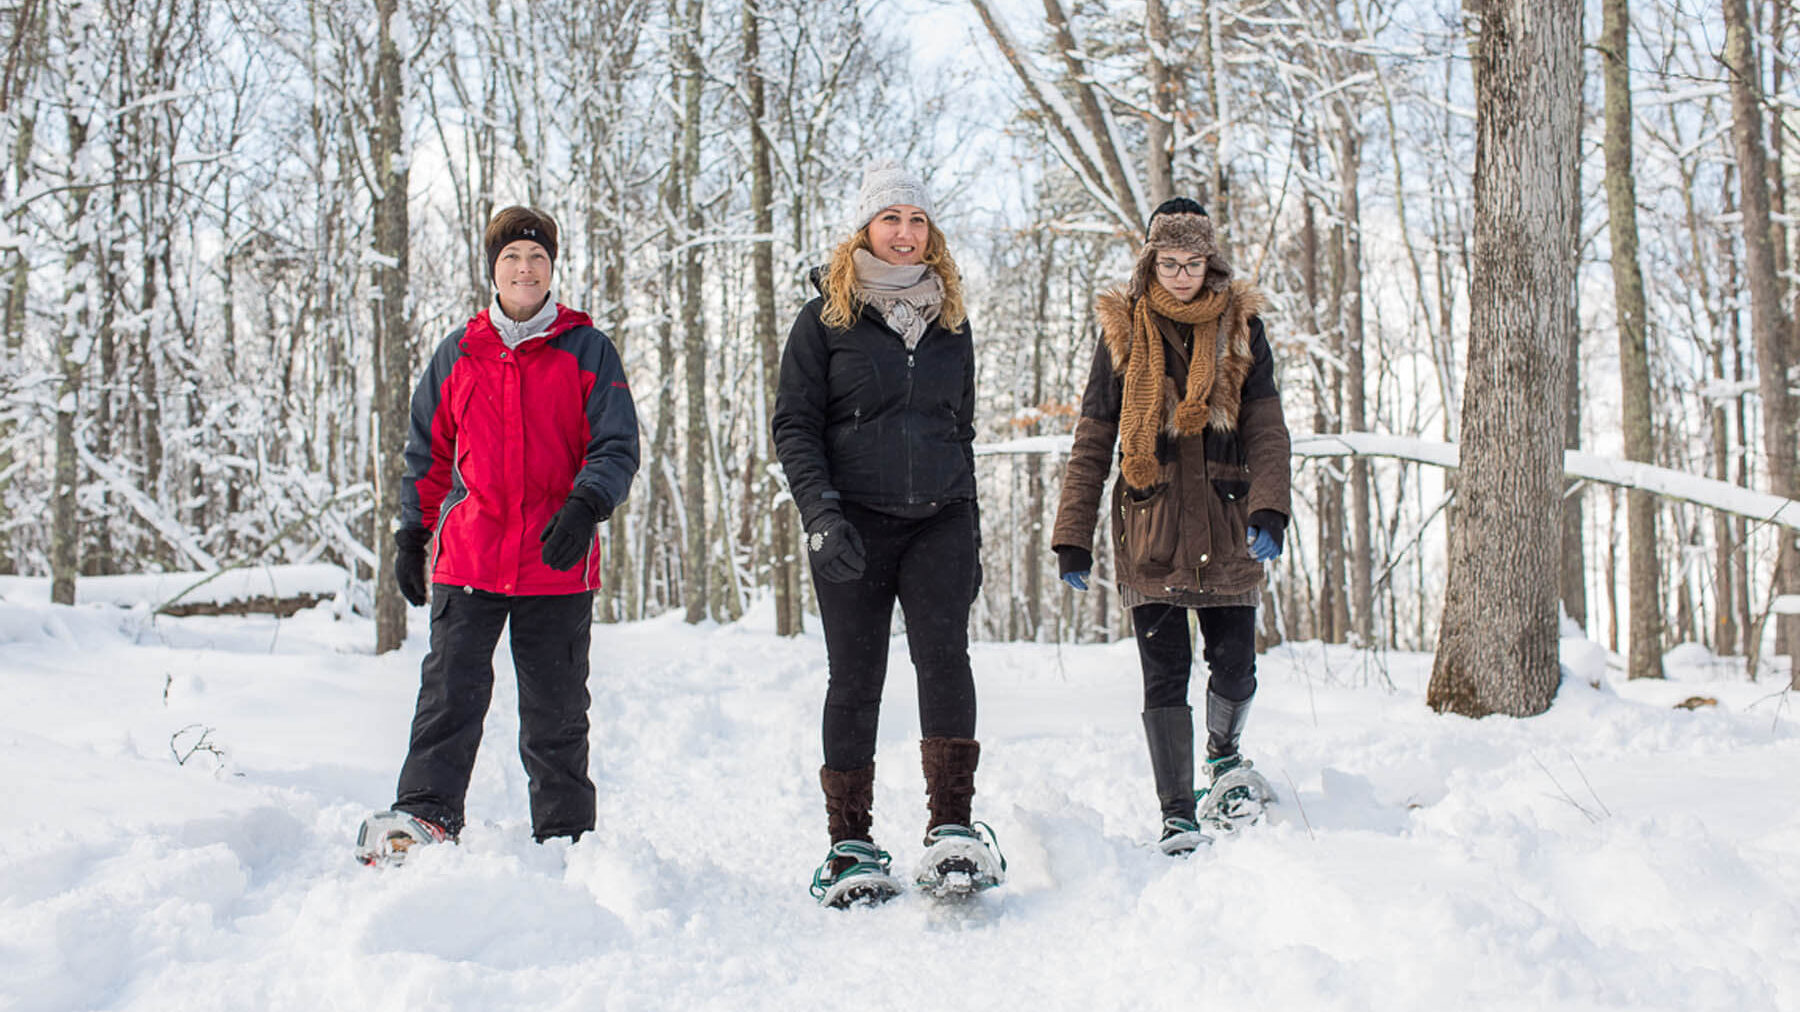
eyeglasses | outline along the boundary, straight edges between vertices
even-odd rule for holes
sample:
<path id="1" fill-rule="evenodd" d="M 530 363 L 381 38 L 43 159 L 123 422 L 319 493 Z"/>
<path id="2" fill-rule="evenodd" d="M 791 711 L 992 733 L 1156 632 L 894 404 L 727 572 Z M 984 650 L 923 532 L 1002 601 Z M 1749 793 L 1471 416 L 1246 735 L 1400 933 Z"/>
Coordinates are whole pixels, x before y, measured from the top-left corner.
<path id="1" fill-rule="evenodd" d="M 1206 267 L 1206 261 L 1184 262 L 1163 259 L 1156 262 L 1156 269 L 1160 275 L 1173 278 L 1178 275 L 1185 275 L 1192 278 L 1203 278 Z"/>

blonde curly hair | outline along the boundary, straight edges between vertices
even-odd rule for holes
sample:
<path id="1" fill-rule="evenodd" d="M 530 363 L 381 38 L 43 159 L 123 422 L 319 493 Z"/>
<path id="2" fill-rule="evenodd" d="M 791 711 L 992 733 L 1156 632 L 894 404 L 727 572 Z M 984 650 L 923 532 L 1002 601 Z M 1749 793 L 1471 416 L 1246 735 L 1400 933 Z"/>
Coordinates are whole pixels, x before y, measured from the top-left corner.
<path id="1" fill-rule="evenodd" d="M 856 274 L 853 257 L 855 250 L 872 250 L 866 224 L 835 247 L 828 263 L 822 285 L 825 303 L 820 319 L 834 330 L 848 329 L 855 320 L 861 308 L 855 294 Z M 957 265 L 948 250 L 947 240 L 935 223 L 928 221 L 928 237 L 923 261 L 938 277 L 943 285 L 944 295 L 937 321 L 938 325 L 953 331 L 961 328 L 967 318 Z"/>

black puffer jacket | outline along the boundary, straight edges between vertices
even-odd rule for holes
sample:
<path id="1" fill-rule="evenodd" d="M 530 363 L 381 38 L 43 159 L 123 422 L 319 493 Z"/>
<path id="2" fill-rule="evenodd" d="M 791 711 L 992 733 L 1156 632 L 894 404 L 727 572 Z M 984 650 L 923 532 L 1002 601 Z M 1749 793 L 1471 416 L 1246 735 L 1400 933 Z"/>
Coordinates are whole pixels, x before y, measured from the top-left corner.
<path id="1" fill-rule="evenodd" d="M 936 504 L 976 499 L 973 459 L 974 357 L 969 324 L 953 331 L 932 323 L 911 352 L 875 309 L 865 307 L 848 330 L 834 330 L 821 322 L 822 297 L 806 304 L 793 324 L 781 361 L 777 405 L 771 424 L 776 451 L 802 516 L 807 525 L 836 499 L 916 514 Z"/>

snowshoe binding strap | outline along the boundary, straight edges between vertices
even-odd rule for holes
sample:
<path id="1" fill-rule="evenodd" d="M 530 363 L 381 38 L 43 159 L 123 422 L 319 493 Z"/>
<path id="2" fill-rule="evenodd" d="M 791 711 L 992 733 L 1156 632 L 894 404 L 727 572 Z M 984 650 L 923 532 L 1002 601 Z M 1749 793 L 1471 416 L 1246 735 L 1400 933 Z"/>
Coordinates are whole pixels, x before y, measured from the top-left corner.
<path id="1" fill-rule="evenodd" d="M 947 824 L 932 827 L 925 837 L 927 848 L 915 875 L 915 885 L 937 897 L 967 896 L 1000 884 L 1004 881 L 1007 862 L 997 843 L 997 836 L 987 823 L 977 822 L 970 826 Z"/>
<path id="2" fill-rule="evenodd" d="M 1262 821 L 1268 806 L 1276 803 L 1278 798 L 1273 788 L 1261 774 L 1255 771 L 1250 761 L 1234 755 L 1217 760 L 1209 760 L 1210 786 L 1196 792 L 1197 822 L 1225 833 L 1230 833 Z"/>
<path id="3" fill-rule="evenodd" d="M 1184 856 L 1213 843 L 1212 838 L 1206 834 L 1195 821 L 1180 817 L 1169 817 L 1164 820 L 1162 834 L 1157 846 L 1166 856 Z"/>
<path id="4" fill-rule="evenodd" d="M 814 873 L 809 892 L 821 905 L 841 908 L 859 904 L 874 904 L 884 902 L 899 893 L 899 884 L 887 873 L 891 863 L 891 856 L 870 842 L 862 840 L 846 840 L 835 843 Z M 834 873 L 833 867 L 838 864 L 845 865 Z"/>

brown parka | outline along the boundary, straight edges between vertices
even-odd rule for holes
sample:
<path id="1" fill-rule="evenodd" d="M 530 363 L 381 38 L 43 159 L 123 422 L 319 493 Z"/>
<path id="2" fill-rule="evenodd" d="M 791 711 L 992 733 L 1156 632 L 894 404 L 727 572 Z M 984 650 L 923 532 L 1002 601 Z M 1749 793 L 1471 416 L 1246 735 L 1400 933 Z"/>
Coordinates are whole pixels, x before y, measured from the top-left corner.
<path id="1" fill-rule="evenodd" d="M 1230 603 L 1260 589 L 1264 567 L 1247 553 L 1246 530 L 1253 522 L 1281 538 L 1291 513 L 1290 439 L 1274 379 L 1272 355 L 1259 315 L 1265 298 L 1248 282 L 1230 283 L 1231 300 L 1217 322 L 1189 326 L 1152 314 L 1164 340 L 1164 425 L 1157 441 L 1158 480 L 1148 489 L 1129 488 L 1122 475 L 1115 477 L 1109 501 L 1117 581 L 1147 599 Z M 1067 466 L 1052 538 L 1053 548 L 1076 547 L 1091 551 L 1102 489 L 1114 469 L 1125 374 L 1130 352 L 1133 300 L 1122 291 L 1110 291 L 1096 301 L 1103 334 L 1096 349 Z M 1173 407 L 1187 388 L 1188 364 L 1193 346 L 1217 352 L 1209 421 L 1203 433 L 1183 435 L 1172 432 Z"/>

